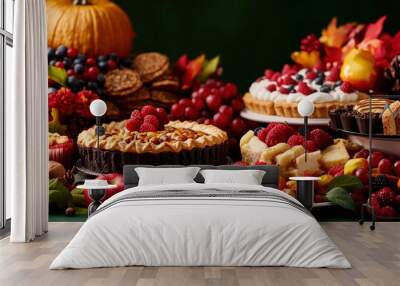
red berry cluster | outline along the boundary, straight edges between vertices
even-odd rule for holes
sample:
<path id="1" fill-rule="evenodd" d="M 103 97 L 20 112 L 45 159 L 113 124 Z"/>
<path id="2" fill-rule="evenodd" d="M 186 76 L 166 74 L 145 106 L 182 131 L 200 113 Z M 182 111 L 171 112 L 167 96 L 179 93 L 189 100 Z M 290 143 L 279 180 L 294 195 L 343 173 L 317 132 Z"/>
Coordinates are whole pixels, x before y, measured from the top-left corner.
<path id="1" fill-rule="evenodd" d="M 97 94 L 89 90 L 82 90 L 75 94 L 71 89 L 67 88 L 60 88 L 60 89 L 49 94 L 48 98 L 48 102 L 49 112 L 52 108 L 56 108 L 62 118 L 68 117 L 75 116 L 86 118 L 91 118 L 92 116 L 89 109 L 90 104 L 93 100 L 98 99 Z"/>
<path id="2" fill-rule="evenodd" d="M 131 117 L 126 121 L 125 125 L 126 129 L 130 131 L 149 132 L 154 132 L 163 129 L 164 125 L 169 122 L 169 120 L 166 112 L 163 108 L 159 107 L 155 107 L 151 105 L 146 105 L 141 108 L 141 110 L 136 109 L 131 113 Z"/>
<path id="3" fill-rule="evenodd" d="M 385 187 L 371 195 L 370 202 L 371 205 L 374 209 L 377 216 L 388 217 L 394 217 L 399 213 L 395 210 L 400 206 L 400 194 L 395 193 L 390 187 Z"/>
<path id="4" fill-rule="evenodd" d="M 190 98 L 181 99 L 171 107 L 171 119 L 188 120 L 195 120 L 201 123 L 212 124 L 226 131 L 231 131 L 234 136 L 240 136 L 246 131 L 246 124 L 239 116 L 240 111 L 245 107 L 239 93 L 237 87 L 234 83 L 226 83 L 212 79 L 211 78 L 194 90 Z"/>
<path id="5" fill-rule="evenodd" d="M 322 44 L 318 38 L 315 34 L 312 34 L 308 35 L 304 38 L 301 41 L 301 50 L 304 51 L 310 52 L 315 51 L 320 51 L 321 47 L 322 49 Z"/>

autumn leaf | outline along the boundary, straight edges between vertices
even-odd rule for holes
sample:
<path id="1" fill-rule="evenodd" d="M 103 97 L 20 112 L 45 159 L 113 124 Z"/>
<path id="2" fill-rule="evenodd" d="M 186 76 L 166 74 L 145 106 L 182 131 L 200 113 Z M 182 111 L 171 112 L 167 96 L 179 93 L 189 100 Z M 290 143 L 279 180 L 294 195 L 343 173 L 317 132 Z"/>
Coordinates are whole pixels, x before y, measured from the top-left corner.
<path id="1" fill-rule="evenodd" d="M 368 25 L 364 36 L 363 42 L 365 41 L 369 41 L 375 39 L 377 39 L 381 33 L 382 32 L 384 23 L 387 17 L 388 16 L 382 16 L 382 17 L 378 19 L 375 23 L 372 23 Z"/>
<path id="2" fill-rule="evenodd" d="M 189 62 L 184 73 L 182 81 L 182 89 L 186 90 L 190 88 L 193 82 L 196 77 L 201 71 L 204 63 L 206 59 L 204 54 L 202 54 L 195 59 Z"/>
<path id="3" fill-rule="evenodd" d="M 347 23 L 338 27 L 337 24 L 337 19 L 335 16 L 331 21 L 327 27 L 327 28 L 322 31 L 322 36 L 320 37 L 320 41 L 326 45 L 330 47 L 337 47 L 337 48 L 341 47 L 348 41 L 349 37 L 348 37 L 350 33 L 356 25 L 355 23 Z"/>
<path id="4" fill-rule="evenodd" d="M 296 51 L 291 54 L 291 56 L 292 60 L 303 67 L 310 68 L 312 68 L 316 66 L 320 61 L 320 53 L 317 51 L 308 52 L 304 51 Z"/>

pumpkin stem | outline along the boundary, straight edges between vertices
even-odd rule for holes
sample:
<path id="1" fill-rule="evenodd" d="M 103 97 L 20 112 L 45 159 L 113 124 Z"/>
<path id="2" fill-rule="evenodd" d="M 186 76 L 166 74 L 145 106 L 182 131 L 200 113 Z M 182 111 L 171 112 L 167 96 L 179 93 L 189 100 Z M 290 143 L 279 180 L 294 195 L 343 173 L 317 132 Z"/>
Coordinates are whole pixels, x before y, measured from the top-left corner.
<path id="1" fill-rule="evenodd" d="M 91 3 L 90 4 L 89 0 L 74 0 L 73 3 L 75 5 L 90 5 Z"/>

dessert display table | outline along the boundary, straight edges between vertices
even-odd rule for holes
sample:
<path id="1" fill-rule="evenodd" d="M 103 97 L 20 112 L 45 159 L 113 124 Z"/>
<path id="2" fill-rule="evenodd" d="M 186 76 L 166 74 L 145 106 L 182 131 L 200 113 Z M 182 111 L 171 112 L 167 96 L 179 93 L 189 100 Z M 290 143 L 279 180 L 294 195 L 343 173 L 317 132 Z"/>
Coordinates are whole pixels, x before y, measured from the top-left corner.
<path id="1" fill-rule="evenodd" d="M 290 125 L 304 125 L 304 118 L 295 118 L 285 117 L 273 115 L 266 115 L 254 112 L 247 109 L 246 109 L 242 111 L 240 115 L 244 118 L 250 120 L 258 122 L 267 123 L 273 122 L 282 123 L 286 123 Z M 319 125 L 317 126 L 325 125 L 329 125 L 330 118 L 309 118 L 308 120 L 308 124 L 311 125 Z"/>

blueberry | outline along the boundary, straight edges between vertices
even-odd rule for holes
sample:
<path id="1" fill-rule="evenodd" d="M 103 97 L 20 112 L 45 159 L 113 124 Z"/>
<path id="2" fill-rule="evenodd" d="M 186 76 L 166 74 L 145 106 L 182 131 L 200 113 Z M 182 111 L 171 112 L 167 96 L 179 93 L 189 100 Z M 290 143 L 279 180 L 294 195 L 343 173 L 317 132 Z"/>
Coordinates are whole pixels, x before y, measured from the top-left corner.
<path id="1" fill-rule="evenodd" d="M 72 63 L 71 59 L 70 59 L 66 57 L 65 57 L 63 61 L 64 65 L 65 70 L 66 69 L 69 69 L 71 67 Z"/>
<path id="2" fill-rule="evenodd" d="M 300 74 L 298 74 L 295 76 L 295 80 L 298 81 L 302 81 L 304 78 L 304 76 Z"/>
<path id="3" fill-rule="evenodd" d="M 56 49 L 55 54 L 55 56 L 59 59 L 61 59 L 65 57 L 67 52 L 67 48 L 65 46 L 61 45 Z"/>
<path id="4" fill-rule="evenodd" d="M 107 62 L 105 61 L 101 61 L 99 62 L 98 63 L 98 67 L 100 70 L 101 71 L 106 71 L 107 69 Z"/>
<path id="5" fill-rule="evenodd" d="M 338 87 L 342 85 L 342 81 L 338 80 L 340 81 L 336 81 L 334 85 L 334 87 Z"/>
<path id="6" fill-rule="evenodd" d="M 48 59 L 49 61 L 53 59 L 55 55 L 55 49 L 49 47 L 48 50 Z"/>
<path id="7" fill-rule="evenodd" d="M 85 55 L 81 53 L 79 53 L 76 59 L 79 59 L 81 63 L 84 63 L 86 59 Z"/>
<path id="8" fill-rule="evenodd" d="M 314 81 L 314 83 L 318 85 L 322 85 L 324 81 L 324 77 L 322 76 L 317 77 Z"/>
<path id="9" fill-rule="evenodd" d="M 328 85 L 322 85 L 320 89 L 321 92 L 324 92 L 329 93 L 331 91 L 331 87 Z"/>
<path id="10" fill-rule="evenodd" d="M 81 64 L 75 64 L 74 67 L 74 71 L 79 74 L 83 73 L 84 69 L 84 66 Z"/>
<path id="11" fill-rule="evenodd" d="M 97 77 L 97 80 L 100 85 L 103 85 L 105 81 L 105 78 L 104 74 L 100 73 L 99 73 Z"/>
<path id="12" fill-rule="evenodd" d="M 130 67 L 132 64 L 132 59 L 130 58 L 124 58 L 120 60 L 120 64 L 124 67 Z"/>
<path id="13" fill-rule="evenodd" d="M 97 59 L 98 62 L 107 61 L 107 56 L 101 55 L 102 56 L 98 56 Z"/>
<path id="14" fill-rule="evenodd" d="M 82 64 L 85 63 L 81 60 L 83 59 L 76 58 L 73 60 L 73 64 L 75 65 L 78 64 Z"/>
<path id="15" fill-rule="evenodd" d="M 98 86 L 97 82 L 88 82 L 87 87 L 91 90 L 96 90 Z"/>
<path id="16" fill-rule="evenodd" d="M 109 59 L 116 61 L 118 60 L 118 55 L 115 53 L 110 53 L 109 55 Z"/>
<path id="17" fill-rule="evenodd" d="M 74 76 L 68 76 L 67 81 L 67 85 L 72 88 L 74 88 L 78 86 L 78 79 Z"/>

